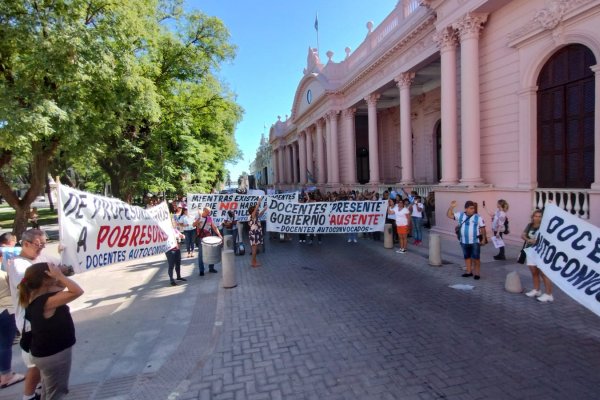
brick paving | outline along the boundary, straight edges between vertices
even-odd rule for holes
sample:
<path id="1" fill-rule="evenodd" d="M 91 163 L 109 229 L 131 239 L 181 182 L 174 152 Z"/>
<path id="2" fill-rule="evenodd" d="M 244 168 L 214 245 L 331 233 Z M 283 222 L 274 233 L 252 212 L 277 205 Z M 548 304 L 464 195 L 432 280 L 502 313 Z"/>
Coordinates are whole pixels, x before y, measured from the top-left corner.
<path id="1" fill-rule="evenodd" d="M 250 269 L 238 258 L 238 288 L 224 291 L 224 319 L 218 344 L 201 369 L 191 372 L 189 390 L 180 398 L 187 399 L 537 399 L 597 399 L 600 388 L 600 319 L 558 292 L 554 304 L 541 304 L 524 296 L 503 291 L 505 271 L 524 267 L 508 262 L 484 262 L 482 269 L 483 280 L 477 281 L 460 277 L 458 244 L 444 239 L 444 259 L 456 261 L 441 267 L 427 266 L 426 249 L 418 249 L 403 255 L 382 248 L 381 243 L 364 240 L 349 245 L 342 237 L 328 236 L 323 245 L 270 242 L 267 253 L 259 256 L 263 264 L 262 268 Z M 471 291 L 460 291 L 447 287 L 456 283 L 469 283 L 476 287 Z M 521 271 L 526 285 L 528 271 Z"/>
<path id="2" fill-rule="evenodd" d="M 541 304 L 520 294 L 510 294 L 503 290 L 506 273 L 517 269 L 525 287 L 532 285 L 528 270 L 516 263 L 492 261 L 493 248 L 484 248 L 481 281 L 462 278 L 460 250 L 454 238 L 442 238 L 444 267 L 429 267 L 426 247 L 412 248 L 403 256 L 383 247 L 382 243 L 360 238 L 358 244 L 349 244 L 340 236 L 325 236 L 323 245 L 267 241 L 267 253 L 258 255 L 263 267 L 250 269 L 248 256 L 236 257 L 238 287 L 226 290 L 217 285 L 220 274 L 197 278 L 192 260 L 183 261 L 187 285 L 171 288 L 166 285 L 163 257 L 133 267 L 108 269 L 115 279 L 130 279 L 132 283 L 122 293 L 100 281 L 85 303 L 92 308 L 74 312 L 78 334 L 69 399 L 146 399 L 150 400 L 239 399 L 597 399 L 600 388 L 600 319 L 556 289 L 554 304 Z M 0 400 L 19 399 L 20 387 L 0 390 Z M 455 290 L 448 285 L 467 283 L 475 287 L 470 291 Z M 507 251 L 513 260 L 518 250 L 515 246 Z M 94 333 L 106 339 L 96 342 Z"/>

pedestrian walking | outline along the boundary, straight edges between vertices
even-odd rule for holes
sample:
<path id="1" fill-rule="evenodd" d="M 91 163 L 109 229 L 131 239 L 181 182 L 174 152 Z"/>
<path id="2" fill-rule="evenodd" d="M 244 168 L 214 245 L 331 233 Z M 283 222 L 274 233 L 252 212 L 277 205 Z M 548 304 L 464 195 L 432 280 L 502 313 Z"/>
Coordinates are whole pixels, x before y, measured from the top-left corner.
<path id="1" fill-rule="evenodd" d="M 262 227 L 260 221 L 260 217 L 267 211 L 267 205 L 262 211 L 258 211 L 263 198 L 264 197 L 259 197 L 257 204 L 252 205 L 248 208 L 249 222 L 249 239 L 252 251 L 251 256 L 252 254 L 251 265 L 253 267 L 259 267 L 261 264 L 257 262 L 256 255 L 258 246 L 263 244 L 264 238 Z"/>
<path id="2" fill-rule="evenodd" d="M 181 259 L 180 240 L 186 237 L 176 229 L 174 229 L 177 240 L 175 246 L 168 250 L 165 254 L 167 259 L 168 267 L 168 274 L 170 281 L 170 286 L 176 286 L 177 284 L 173 276 L 173 270 L 176 274 L 176 280 L 181 281 L 188 281 L 181 276 Z"/>
<path id="3" fill-rule="evenodd" d="M 497 203 L 497 207 L 494 213 L 490 213 L 485 206 L 485 202 L 483 202 L 483 206 L 486 211 L 492 218 L 492 232 L 496 238 L 503 239 L 503 235 L 508 233 L 506 228 L 508 227 L 508 221 L 507 212 L 509 208 L 509 205 L 507 201 L 503 199 L 499 199 Z M 496 260 L 505 260 L 505 246 L 498 247 L 499 253 L 493 257 Z"/>

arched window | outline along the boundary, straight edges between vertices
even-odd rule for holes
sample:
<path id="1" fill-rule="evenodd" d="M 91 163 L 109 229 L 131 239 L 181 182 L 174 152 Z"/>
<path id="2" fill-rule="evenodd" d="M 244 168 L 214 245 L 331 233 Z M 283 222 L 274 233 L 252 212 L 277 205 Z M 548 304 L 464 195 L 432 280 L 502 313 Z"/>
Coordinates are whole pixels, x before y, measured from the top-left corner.
<path id="1" fill-rule="evenodd" d="M 538 92 L 537 97 L 538 109 L 537 156 L 538 186 L 542 188 L 589 188 L 594 180 L 594 116 L 595 94 L 594 72 L 589 68 L 596 64 L 594 55 L 586 46 L 576 44 L 567 46 L 556 52 L 544 66 L 538 78 Z"/>

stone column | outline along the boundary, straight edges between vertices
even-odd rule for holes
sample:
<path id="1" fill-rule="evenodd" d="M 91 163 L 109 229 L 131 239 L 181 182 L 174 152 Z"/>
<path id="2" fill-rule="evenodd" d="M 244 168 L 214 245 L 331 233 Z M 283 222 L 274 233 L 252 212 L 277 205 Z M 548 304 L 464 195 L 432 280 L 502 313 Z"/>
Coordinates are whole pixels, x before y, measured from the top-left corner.
<path id="1" fill-rule="evenodd" d="M 306 138 L 307 132 L 305 131 L 300 132 L 298 144 L 299 146 L 299 182 L 301 185 L 305 185 L 307 181 L 306 176 Z"/>
<path id="2" fill-rule="evenodd" d="M 273 184 L 278 184 L 279 182 L 278 164 L 277 157 L 278 151 L 277 149 L 273 149 L 271 161 L 273 172 Z"/>
<path id="3" fill-rule="evenodd" d="M 594 130 L 595 134 L 594 139 L 595 152 L 594 161 L 594 181 L 591 185 L 591 189 L 600 190 L 600 113 L 598 105 L 600 101 L 600 64 L 595 64 L 597 65 L 590 67 L 595 74 L 595 111 Z"/>
<path id="4" fill-rule="evenodd" d="M 368 132 L 369 156 L 370 184 L 376 184 L 380 183 L 379 159 L 378 150 L 377 114 L 376 104 L 380 96 L 379 94 L 372 94 L 364 98 L 368 106 Z"/>
<path id="5" fill-rule="evenodd" d="M 347 147 L 345 150 L 348 158 L 346 175 L 343 180 L 344 183 L 349 184 L 357 184 L 356 163 L 356 147 L 355 124 L 354 118 L 356 110 L 355 108 L 344 109 L 342 117 L 344 122 L 344 135 L 347 135 Z"/>
<path id="6" fill-rule="evenodd" d="M 331 161 L 332 159 L 331 150 L 333 146 L 331 144 L 331 138 L 330 129 L 331 129 L 329 113 L 326 113 L 324 118 L 325 124 L 325 128 L 324 132 L 325 136 L 325 155 L 326 163 L 325 161 L 326 167 L 326 182 L 331 184 L 332 180 L 331 173 L 332 172 Z"/>
<path id="7" fill-rule="evenodd" d="M 278 152 L 278 160 L 280 181 L 278 182 L 283 185 L 286 181 L 286 176 L 284 168 L 285 148 L 285 146 L 281 145 Z"/>
<path id="8" fill-rule="evenodd" d="M 458 145 L 457 114 L 457 95 L 456 72 L 456 50 L 457 40 L 456 31 L 451 28 L 446 28 L 434 35 L 434 39 L 440 48 L 441 60 L 441 162 L 441 175 L 440 183 L 446 185 L 452 185 L 458 183 Z"/>
<path id="9" fill-rule="evenodd" d="M 518 183 L 518 187 L 528 189 L 532 189 L 537 187 L 537 111 L 537 85 L 520 90 L 518 93 L 519 97 L 519 123 L 518 148 L 519 158 L 518 175 L 519 179 Z"/>
<path id="10" fill-rule="evenodd" d="M 312 133 L 309 127 L 306 131 L 306 158 L 307 180 L 307 184 L 309 180 L 309 176 L 311 176 L 315 179 L 313 163 L 313 158 Z"/>
<path id="11" fill-rule="evenodd" d="M 330 149 L 328 152 L 330 160 L 329 165 L 329 170 L 330 170 L 328 183 L 333 184 L 340 184 L 339 169 L 339 156 L 340 148 L 339 150 L 338 129 L 338 118 L 339 110 L 332 110 L 327 115 L 327 119 L 329 123 L 329 131 L 328 136 L 329 140 L 328 142 Z"/>
<path id="12" fill-rule="evenodd" d="M 415 72 L 405 72 L 395 79 L 399 88 L 400 100 L 400 134 L 401 156 L 401 184 L 405 185 L 414 183 L 413 164 L 413 151 L 412 140 L 411 117 L 411 111 L 410 88 L 415 76 Z"/>
<path id="13" fill-rule="evenodd" d="M 461 130 L 462 134 L 461 143 L 462 164 L 461 183 L 471 185 L 482 183 L 481 170 L 480 121 L 480 90 L 479 59 L 479 40 L 480 32 L 487 19 L 486 15 L 468 13 L 461 21 L 452 26 L 458 30 L 461 44 Z"/>
<path id="14" fill-rule="evenodd" d="M 317 125 L 316 130 L 317 152 L 317 163 L 318 175 L 317 182 L 320 184 L 326 183 L 325 158 L 324 150 L 323 145 L 323 133 L 324 123 L 322 119 L 318 119 L 316 123 Z"/>
<path id="15" fill-rule="evenodd" d="M 297 153 L 297 142 L 293 142 L 291 145 L 292 160 L 291 164 L 292 176 L 292 183 L 297 183 L 298 181 L 298 177 L 297 164 L 298 166 L 297 160 L 298 158 Z"/>

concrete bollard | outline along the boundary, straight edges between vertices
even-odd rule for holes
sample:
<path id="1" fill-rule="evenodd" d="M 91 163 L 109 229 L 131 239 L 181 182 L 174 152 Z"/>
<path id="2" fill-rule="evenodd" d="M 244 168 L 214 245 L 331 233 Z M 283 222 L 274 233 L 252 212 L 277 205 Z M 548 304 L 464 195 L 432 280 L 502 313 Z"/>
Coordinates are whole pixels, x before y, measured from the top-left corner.
<path id="1" fill-rule="evenodd" d="M 511 293 L 522 293 L 523 291 L 522 285 L 520 279 L 520 277 L 517 271 L 514 271 L 507 274 L 505 284 L 505 290 Z"/>
<path id="2" fill-rule="evenodd" d="M 429 265 L 434 266 L 442 266 L 441 253 L 441 242 L 439 234 L 429 234 Z"/>
<path id="3" fill-rule="evenodd" d="M 222 271 L 222 288 L 232 288 L 237 286 L 235 266 L 235 254 L 233 250 L 224 250 L 222 253 L 221 267 Z"/>
<path id="4" fill-rule="evenodd" d="M 243 241 L 243 226 L 242 222 L 237 222 L 237 228 L 238 236 L 237 243 L 242 243 Z"/>
<path id="5" fill-rule="evenodd" d="M 393 234 L 392 230 L 393 226 L 392 224 L 385 224 L 384 229 L 384 248 L 388 249 L 392 249 L 393 247 Z"/>
<path id="6" fill-rule="evenodd" d="M 223 238 L 223 251 L 225 251 L 230 250 L 235 251 L 233 237 L 232 235 L 224 235 Z"/>

